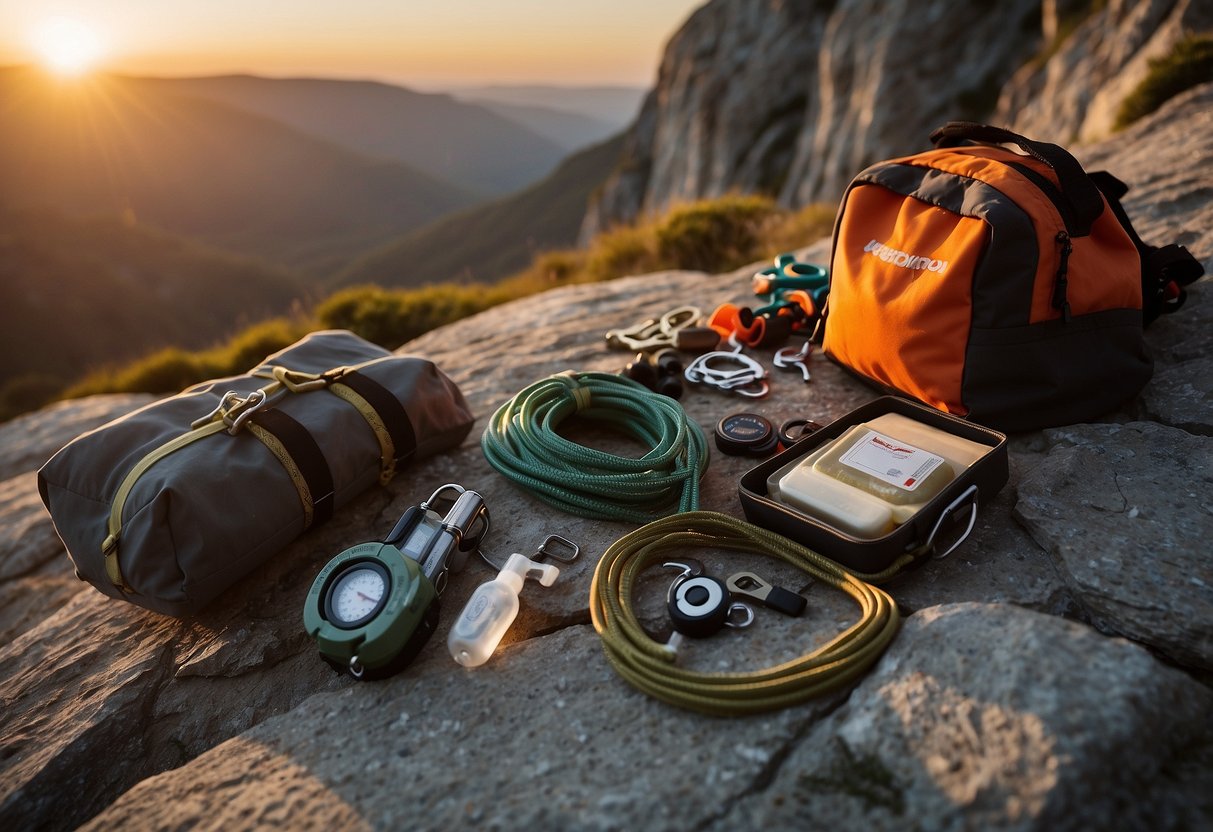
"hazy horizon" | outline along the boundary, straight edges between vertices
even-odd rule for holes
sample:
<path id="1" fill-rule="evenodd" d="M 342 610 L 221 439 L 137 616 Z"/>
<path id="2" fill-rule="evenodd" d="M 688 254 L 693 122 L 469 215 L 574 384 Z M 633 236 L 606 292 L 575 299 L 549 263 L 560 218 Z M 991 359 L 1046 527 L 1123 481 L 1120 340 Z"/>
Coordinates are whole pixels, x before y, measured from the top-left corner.
<path id="1" fill-rule="evenodd" d="M 442 5 L 405 0 L 354 0 L 341 4 L 314 2 L 279 3 L 272 0 L 188 0 L 155 6 L 133 0 L 36 0 L 19 4 L 0 0 L 0 65 L 36 65 L 65 73 L 94 71 L 127 75 L 177 77 L 245 74 L 276 78 L 304 77 L 380 81 L 428 92 L 495 86 L 611 87 L 646 88 L 653 84 L 665 42 L 704 0 L 616 0 L 610 3 L 572 0 L 559 4 L 534 0 L 503 4 L 485 0 L 452 0 Z"/>

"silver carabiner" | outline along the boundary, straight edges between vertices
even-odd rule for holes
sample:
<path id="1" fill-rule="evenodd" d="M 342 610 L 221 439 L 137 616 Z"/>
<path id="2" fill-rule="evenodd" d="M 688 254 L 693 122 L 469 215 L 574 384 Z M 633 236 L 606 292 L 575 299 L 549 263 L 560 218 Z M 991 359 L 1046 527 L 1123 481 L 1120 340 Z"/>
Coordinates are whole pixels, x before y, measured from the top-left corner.
<path id="1" fill-rule="evenodd" d="M 799 369 L 803 376 L 805 382 L 809 382 L 811 378 L 807 363 L 812 351 L 812 341 L 807 339 L 798 351 L 788 346 L 776 351 L 773 360 L 774 367 L 785 369 Z"/>
<path id="2" fill-rule="evenodd" d="M 731 388 L 731 391 L 741 396 L 751 398 L 763 398 L 767 396 L 770 390 L 769 383 L 764 379 L 758 379 L 749 384 L 738 387 Z"/>
<path id="3" fill-rule="evenodd" d="M 751 398 L 765 396 L 770 388 L 763 380 L 766 376 L 766 371 L 761 364 L 741 352 L 740 344 L 731 336 L 730 343 L 736 349 L 714 351 L 702 354 L 692 361 L 684 371 L 684 376 L 688 382 L 707 385 L 724 390 L 730 390 Z M 711 366 L 712 362 L 726 362 L 738 365 L 730 369 Z"/>

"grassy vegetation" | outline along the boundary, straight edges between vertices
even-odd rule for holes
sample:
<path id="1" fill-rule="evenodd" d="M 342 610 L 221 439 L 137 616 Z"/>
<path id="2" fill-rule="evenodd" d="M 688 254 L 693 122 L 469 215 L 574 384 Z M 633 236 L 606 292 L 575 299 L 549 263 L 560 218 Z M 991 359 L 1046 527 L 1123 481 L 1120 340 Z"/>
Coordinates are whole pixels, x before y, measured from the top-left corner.
<path id="1" fill-rule="evenodd" d="M 0 354 L 6 359 L 0 367 L 0 420 L 42 406 L 84 373 L 107 363 L 119 366 L 169 344 L 188 350 L 203 350 L 219 339 L 306 300 L 308 288 L 292 274 L 267 263 L 237 256 L 117 217 L 66 217 L 51 211 L 19 212 L 0 211 Z"/>
<path id="2" fill-rule="evenodd" d="M 1156 110 L 1169 99 L 1193 87 L 1213 80 L 1213 37 L 1191 35 L 1177 43 L 1167 56 L 1149 61 L 1149 72 L 1142 81 L 1121 103 L 1114 126 L 1114 130 L 1120 130 Z"/>
<path id="3" fill-rule="evenodd" d="M 241 374 L 257 364 L 267 355 L 293 343 L 314 328 L 310 319 L 298 317 L 272 319 L 252 326 L 220 345 L 207 350 L 189 351 L 175 347 L 165 348 L 122 368 L 102 370 L 89 375 L 66 390 L 62 397 L 71 398 L 100 393 L 123 392 L 141 392 L 162 393 L 175 392 L 205 379 Z"/>
<path id="4" fill-rule="evenodd" d="M 388 289 L 372 285 L 342 289 L 316 305 L 310 313 L 264 322 L 211 349 L 193 352 L 175 348 L 162 350 L 127 367 L 95 373 L 65 391 L 65 398 L 109 392 L 171 393 L 205 379 L 246 372 L 266 355 L 290 344 L 312 329 L 343 328 L 390 349 L 435 328 L 496 305 L 562 285 L 600 281 L 667 269 L 694 269 L 718 273 L 809 244 L 830 233 L 835 209 L 817 204 L 795 212 L 782 210 L 766 197 L 730 196 L 676 207 L 663 217 L 634 226 L 618 228 L 598 236 L 587 249 L 550 251 L 538 256 L 527 269 L 494 284 L 443 284 L 414 289 Z"/>

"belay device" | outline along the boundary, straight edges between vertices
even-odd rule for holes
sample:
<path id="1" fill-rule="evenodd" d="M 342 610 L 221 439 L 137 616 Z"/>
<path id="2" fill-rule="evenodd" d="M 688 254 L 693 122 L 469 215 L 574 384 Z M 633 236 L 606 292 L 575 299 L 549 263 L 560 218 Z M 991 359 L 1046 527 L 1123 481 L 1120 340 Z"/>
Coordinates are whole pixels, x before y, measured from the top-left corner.
<path id="1" fill-rule="evenodd" d="M 458 571 L 489 530 L 489 516 L 482 495 L 453 483 L 439 487 L 426 502 L 408 508 L 384 541 L 361 543 L 345 550 L 331 559 L 315 578 L 304 604 L 304 626 L 327 662 L 361 680 L 385 678 L 403 669 L 418 653 L 435 630 L 439 619 L 439 598 L 451 569 Z M 444 517 L 435 508 L 440 500 L 456 496 Z"/>

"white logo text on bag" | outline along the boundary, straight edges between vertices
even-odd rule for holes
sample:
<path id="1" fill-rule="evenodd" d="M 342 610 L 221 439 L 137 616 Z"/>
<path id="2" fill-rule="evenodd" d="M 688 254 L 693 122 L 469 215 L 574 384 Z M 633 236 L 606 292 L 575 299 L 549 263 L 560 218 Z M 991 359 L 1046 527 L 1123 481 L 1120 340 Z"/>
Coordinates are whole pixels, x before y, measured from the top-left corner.
<path id="1" fill-rule="evenodd" d="M 892 248 L 876 240 L 872 240 L 864 247 L 864 252 L 892 265 L 918 271 L 925 270 L 942 274 L 948 267 L 950 261 L 921 256 L 912 254 Z"/>

